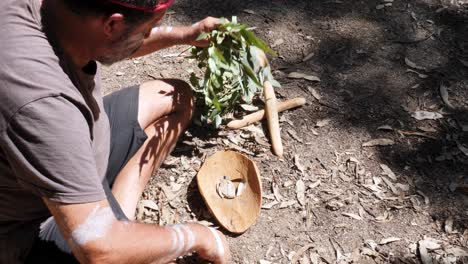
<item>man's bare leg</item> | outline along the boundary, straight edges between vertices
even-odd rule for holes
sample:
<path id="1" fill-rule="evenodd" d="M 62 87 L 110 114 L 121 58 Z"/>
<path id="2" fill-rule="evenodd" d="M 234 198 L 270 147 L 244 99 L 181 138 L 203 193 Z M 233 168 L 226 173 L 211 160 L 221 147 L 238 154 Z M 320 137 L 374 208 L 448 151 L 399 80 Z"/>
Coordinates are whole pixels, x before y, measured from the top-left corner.
<path id="1" fill-rule="evenodd" d="M 164 160 L 173 149 L 179 137 L 190 122 L 194 108 L 190 86 L 185 82 L 178 80 L 163 80 L 144 83 L 140 87 L 138 116 L 138 120 L 148 137 L 148 138 L 142 146 L 118 174 L 113 186 L 112 191 L 122 209 L 129 219 L 134 219 L 137 203 L 145 187 L 152 175 L 154 171 L 158 169 Z"/>

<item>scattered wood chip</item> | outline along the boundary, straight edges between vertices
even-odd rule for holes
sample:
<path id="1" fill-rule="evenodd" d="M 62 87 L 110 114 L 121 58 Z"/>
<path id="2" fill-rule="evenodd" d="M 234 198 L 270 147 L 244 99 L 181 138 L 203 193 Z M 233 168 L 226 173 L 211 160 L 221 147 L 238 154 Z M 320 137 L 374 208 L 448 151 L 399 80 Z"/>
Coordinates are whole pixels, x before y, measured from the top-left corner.
<path id="1" fill-rule="evenodd" d="M 126 73 L 119 71 L 114 74 L 117 76 L 122 76 Z"/>
<path id="2" fill-rule="evenodd" d="M 279 188 L 276 183 L 272 183 L 272 188 L 274 196 L 275 197 L 277 201 L 281 201 L 283 197 L 282 196 L 279 191 Z"/>
<path id="3" fill-rule="evenodd" d="M 381 139 L 377 139 L 371 140 L 362 144 L 362 147 L 366 147 L 381 146 L 385 146 L 394 145 L 395 143 L 393 140 L 385 138 L 379 138 Z"/>
<path id="4" fill-rule="evenodd" d="M 292 138 L 301 143 L 303 143 L 303 140 L 297 135 L 296 131 L 295 131 L 291 129 L 290 129 L 286 131 L 288 132 L 288 133 Z"/>
<path id="5" fill-rule="evenodd" d="M 468 67 L 468 60 L 459 59 L 460 62 L 466 67 Z"/>
<path id="6" fill-rule="evenodd" d="M 320 78 L 314 75 L 310 75 L 298 72 L 291 72 L 288 76 L 288 78 L 295 79 L 303 79 L 311 81 L 319 82 L 321 81 Z"/>
<path id="7" fill-rule="evenodd" d="M 438 119 L 443 118 L 443 115 L 439 113 L 435 112 L 425 111 L 417 111 L 410 115 L 417 120 L 421 121 L 422 120 L 434 120 Z"/>
<path id="8" fill-rule="evenodd" d="M 362 217 L 356 214 L 351 213 L 347 213 L 343 212 L 342 215 L 358 220 L 362 220 Z"/>
<path id="9" fill-rule="evenodd" d="M 457 146 L 460 151 L 466 156 L 468 156 L 468 148 L 466 147 L 458 141 L 457 142 Z"/>
<path id="10" fill-rule="evenodd" d="M 399 241 L 402 239 L 395 237 L 388 237 L 390 238 L 385 238 L 380 241 L 379 244 L 379 245 L 383 245 Z"/>
<path id="11" fill-rule="evenodd" d="M 245 9 L 242 11 L 249 14 L 253 14 L 251 15 L 256 14 L 255 11 L 249 9 Z"/>
<path id="12" fill-rule="evenodd" d="M 378 10 L 380 10 L 386 7 L 385 6 L 384 4 L 380 4 L 376 6 L 377 11 Z"/>
<path id="13" fill-rule="evenodd" d="M 369 257 L 374 257 L 374 258 L 379 256 L 379 253 L 374 250 L 365 247 L 360 249 L 362 250 L 360 251 L 362 255 L 371 256 Z"/>
<path id="14" fill-rule="evenodd" d="M 260 261 L 259 259 L 259 264 L 272 264 L 272 262 L 265 260 L 261 259 Z"/>

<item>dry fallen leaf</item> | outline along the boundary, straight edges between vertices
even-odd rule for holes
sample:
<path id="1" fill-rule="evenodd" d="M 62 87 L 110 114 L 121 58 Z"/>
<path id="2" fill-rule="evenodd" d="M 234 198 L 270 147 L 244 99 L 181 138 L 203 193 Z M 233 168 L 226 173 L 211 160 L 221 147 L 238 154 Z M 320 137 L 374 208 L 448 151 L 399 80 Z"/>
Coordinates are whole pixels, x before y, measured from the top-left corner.
<path id="1" fill-rule="evenodd" d="M 405 58 L 405 61 L 406 65 L 412 68 L 425 71 L 426 69 L 420 66 L 418 66 L 418 65 L 407 58 Z"/>
<path id="2" fill-rule="evenodd" d="M 419 78 L 424 79 L 428 78 L 429 76 L 425 74 L 420 73 L 414 70 L 409 69 L 408 68 L 406 72 L 409 72 L 417 74 Z"/>
<path id="3" fill-rule="evenodd" d="M 311 59 L 315 54 L 313 52 L 311 53 L 310 53 L 304 57 L 302 61 L 305 62 Z"/>
<path id="4" fill-rule="evenodd" d="M 391 243 L 398 241 L 402 240 L 401 239 L 396 237 L 388 237 L 390 238 L 385 238 L 380 241 L 379 244 L 379 245 L 383 245 Z"/>
<path id="5" fill-rule="evenodd" d="M 438 119 L 443 118 L 443 115 L 439 113 L 435 112 L 423 111 L 417 111 L 410 115 L 417 120 L 421 121 L 422 120 L 434 120 Z"/>
<path id="6" fill-rule="evenodd" d="M 159 210 L 159 206 L 157 205 L 155 201 L 151 200 L 141 200 L 140 203 L 144 208 L 148 208 L 154 210 Z"/>
<path id="7" fill-rule="evenodd" d="M 381 167 L 383 171 L 382 174 L 387 176 L 393 180 L 395 181 L 397 180 L 397 176 L 395 174 L 388 166 L 384 164 L 380 164 L 380 168 Z"/>
<path id="8" fill-rule="evenodd" d="M 290 200 L 292 201 L 286 201 L 281 203 L 279 207 L 281 209 L 289 207 L 297 203 L 296 202 L 295 200 L 294 200 Z"/>
<path id="9" fill-rule="evenodd" d="M 366 147 L 381 146 L 386 146 L 393 145 L 394 143 L 394 141 L 390 139 L 384 138 L 379 138 L 381 139 L 377 139 L 371 140 L 362 144 L 362 147 Z"/>
<path id="10" fill-rule="evenodd" d="M 247 104 L 241 104 L 240 107 L 244 110 L 248 112 L 254 112 L 259 110 L 260 109 L 256 106 Z"/>
<path id="11" fill-rule="evenodd" d="M 255 11 L 248 9 L 244 9 L 243 12 L 250 14 L 255 14 Z"/>
<path id="12" fill-rule="evenodd" d="M 302 247 L 296 252 L 292 258 L 290 263 L 292 264 L 296 264 L 301 256 L 308 250 L 311 248 L 315 247 L 314 246 L 313 244 L 308 244 Z"/>
<path id="13" fill-rule="evenodd" d="M 308 89 L 311 93 L 314 98 L 319 101 L 322 99 L 322 96 L 313 88 L 309 86 L 307 87 Z"/>
<path id="14" fill-rule="evenodd" d="M 302 180 L 298 180 L 296 183 L 296 195 L 297 199 L 301 205 L 305 205 L 305 185 L 303 181 Z"/>
<path id="15" fill-rule="evenodd" d="M 449 98 L 447 87 L 441 83 L 440 88 L 439 87 L 440 94 L 444 103 L 450 108 L 454 108 L 452 104 L 450 103 Z"/>
<path id="16" fill-rule="evenodd" d="M 342 213 L 342 215 L 358 220 L 362 220 L 362 217 L 356 214 L 350 213 Z"/>
<path id="17" fill-rule="evenodd" d="M 288 78 L 295 79 L 304 79 L 306 80 L 319 82 L 321 81 L 319 77 L 312 75 L 310 75 L 298 72 L 291 72 L 288 76 Z"/>
<path id="18" fill-rule="evenodd" d="M 331 121 L 331 119 L 325 119 L 317 121 L 316 125 L 314 126 L 319 127 L 323 127 L 329 125 L 329 124 Z"/>
<path id="19" fill-rule="evenodd" d="M 300 164 L 299 157 L 297 154 L 294 157 L 294 161 L 295 167 L 302 173 L 300 174 L 304 174 L 304 167 Z"/>
<path id="20" fill-rule="evenodd" d="M 378 130 L 389 131 L 393 131 L 394 129 L 389 125 L 382 125 L 384 126 L 380 126 L 376 129 Z"/>
<path id="21" fill-rule="evenodd" d="M 268 203 L 262 206 L 262 209 L 270 209 L 274 206 L 280 203 L 278 201 L 274 201 L 269 203 Z"/>

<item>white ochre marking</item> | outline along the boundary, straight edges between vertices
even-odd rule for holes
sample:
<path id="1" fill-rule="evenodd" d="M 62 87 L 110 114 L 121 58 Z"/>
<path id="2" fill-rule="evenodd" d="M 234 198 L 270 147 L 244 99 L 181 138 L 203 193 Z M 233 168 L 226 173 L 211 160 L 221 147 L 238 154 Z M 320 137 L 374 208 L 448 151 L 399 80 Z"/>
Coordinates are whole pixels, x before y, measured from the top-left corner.
<path id="1" fill-rule="evenodd" d="M 101 208 L 98 206 L 96 206 L 83 223 L 79 226 L 72 232 L 71 237 L 74 242 L 79 245 L 83 245 L 90 241 L 94 241 L 103 237 L 107 234 L 107 232 L 111 227 L 114 221 L 116 220 L 112 211 L 110 207 Z"/>
<path id="2" fill-rule="evenodd" d="M 173 230 L 177 233 L 177 245 L 176 256 L 180 256 L 181 255 L 184 253 L 185 245 L 185 238 L 184 234 L 181 229 L 176 226 L 172 226 Z"/>
<path id="3" fill-rule="evenodd" d="M 180 225 L 180 229 L 181 227 L 185 232 L 187 236 L 187 240 L 186 245 L 185 252 L 192 250 L 194 246 L 195 242 L 195 237 L 193 232 L 188 227 L 184 225 Z"/>
<path id="4" fill-rule="evenodd" d="M 216 230 L 214 228 L 208 227 L 208 228 L 211 232 L 215 238 L 217 245 L 217 250 L 218 254 L 222 259 L 224 256 L 224 248 L 221 237 L 220 236 Z"/>
<path id="5" fill-rule="evenodd" d="M 178 249 L 179 241 L 178 242 L 178 237 L 177 233 L 175 229 L 171 227 L 167 227 L 171 234 L 171 247 L 169 251 L 174 254 L 177 253 Z"/>
<path id="6" fill-rule="evenodd" d="M 165 27 L 165 32 L 168 33 L 172 32 L 173 31 L 173 27 L 171 26 L 167 26 L 169 27 Z"/>

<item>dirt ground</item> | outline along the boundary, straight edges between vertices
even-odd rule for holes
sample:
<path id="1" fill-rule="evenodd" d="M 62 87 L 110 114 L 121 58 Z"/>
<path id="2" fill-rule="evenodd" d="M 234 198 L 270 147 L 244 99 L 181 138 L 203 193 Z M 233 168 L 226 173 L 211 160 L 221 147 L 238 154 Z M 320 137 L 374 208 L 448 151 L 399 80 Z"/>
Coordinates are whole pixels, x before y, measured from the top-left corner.
<path id="1" fill-rule="evenodd" d="M 279 53 L 278 57 L 270 58 L 274 75 L 283 87 L 275 91 L 280 100 L 301 96 L 308 100 L 304 107 L 280 114 L 283 142 L 285 149 L 284 158 L 278 159 L 271 153 L 264 124 L 237 131 L 220 130 L 209 133 L 194 125 L 189 128 L 161 169 L 156 174 L 144 194 L 138 212 L 138 220 L 149 223 L 168 224 L 192 221 L 217 224 L 208 211 L 197 190 L 195 177 L 204 159 L 219 150 L 232 148 L 252 158 L 261 171 L 263 190 L 263 208 L 256 224 L 240 236 L 228 235 L 234 263 L 329 263 L 468 263 L 468 51 L 468 1 L 418 0 L 409 1 L 391 0 L 332 1 L 324 0 L 246 0 L 242 1 L 204 0 L 178 0 L 165 19 L 165 25 L 188 25 L 208 16 L 227 17 L 238 16 L 240 21 L 256 28 L 255 32 Z M 125 61 L 104 69 L 103 77 L 105 93 L 158 78 L 179 78 L 188 81 L 189 74 L 196 70 L 196 65 L 183 57 L 187 46 L 178 46 L 138 59 Z M 321 82 L 288 78 L 290 72 L 299 72 L 319 77 Z M 198 262 L 197 258 L 188 258 L 180 262 Z M 417 120 L 421 115 L 429 119 Z"/>

